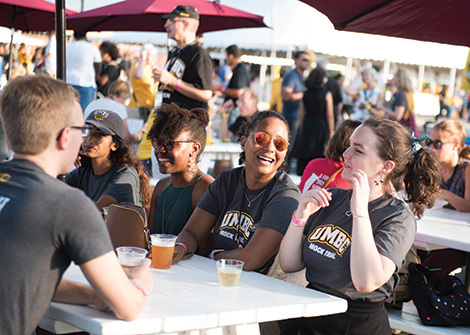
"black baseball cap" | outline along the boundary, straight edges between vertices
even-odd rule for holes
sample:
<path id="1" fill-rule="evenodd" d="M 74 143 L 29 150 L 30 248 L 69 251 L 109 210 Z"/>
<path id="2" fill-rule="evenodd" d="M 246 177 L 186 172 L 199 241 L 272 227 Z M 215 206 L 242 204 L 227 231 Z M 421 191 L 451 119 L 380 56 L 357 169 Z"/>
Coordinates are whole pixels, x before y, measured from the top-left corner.
<path id="1" fill-rule="evenodd" d="M 197 9 L 192 6 L 186 5 L 188 6 L 179 5 L 175 7 L 171 13 L 163 15 L 162 17 L 164 20 L 169 19 L 176 18 L 174 17 L 190 18 L 194 19 L 199 20 L 199 15 L 196 10 Z"/>
<path id="2" fill-rule="evenodd" d="M 124 122 L 120 116 L 116 113 L 112 111 L 108 110 L 101 109 L 97 109 L 90 112 L 86 119 L 86 123 L 95 126 L 100 130 L 109 135 L 114 135 L 118 136 L 122 140 L 124 140 L 126 129 Z"/>

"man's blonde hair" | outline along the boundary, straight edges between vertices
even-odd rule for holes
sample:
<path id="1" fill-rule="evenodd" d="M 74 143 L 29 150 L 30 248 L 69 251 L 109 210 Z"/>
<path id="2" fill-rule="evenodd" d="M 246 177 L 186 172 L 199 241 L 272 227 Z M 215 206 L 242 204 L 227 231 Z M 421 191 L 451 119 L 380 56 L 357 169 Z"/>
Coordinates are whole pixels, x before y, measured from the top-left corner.
<path id="1" fill-rule="evenodd" d="M 76 98 L 76 91 L 69 85 L 63 82 L 44 75 L 27 76 L 15 78 L 6 86 L 0 98 L 0 112 L 4 129 L 9 145 L 14 152 L 22 154 L 35 155 L 45 151 L 52 137 L 57 136 L 64 127 L 77 125 L 71 124 L 74 120 L 74 102 Z"/>

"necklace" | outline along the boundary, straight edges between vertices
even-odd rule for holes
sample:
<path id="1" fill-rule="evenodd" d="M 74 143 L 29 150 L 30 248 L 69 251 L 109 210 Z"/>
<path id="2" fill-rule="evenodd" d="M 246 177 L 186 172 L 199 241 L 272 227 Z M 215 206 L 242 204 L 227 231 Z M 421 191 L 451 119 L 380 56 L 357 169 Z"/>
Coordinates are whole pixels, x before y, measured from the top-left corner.
<path id="1" fill-rule="evenodd" d="M 195 177 L 197 173 L 196 172 L 191 178 L 186 185 L 183 190 L 180 194 L 168 217 L 165 224 L 165 211 L 167 195 L 168 195 L 169 191 L 165 194 L 162 211 L 162 232 L 166 234 L 166 229 L 168 226 L 168 224 L 172 215 L 176 208 L 182 196 L 185 192 L 187 188 Z M 172 186 L 172 182 L 171 181 L 170 186 Z"/>
<path id="2" fill-rule="evenodd" d="M 266 189 L 264 190 L 260 193 L 254 198 L 251 201 L 248 197 L 246 193 L 247 189 L 245 185 L 244 194 L 244 195 L 246 199 L 248 202 L 248 207 L 251 207 L 251 203 L 253 202 L 263 194 L 266 190 Z"/>

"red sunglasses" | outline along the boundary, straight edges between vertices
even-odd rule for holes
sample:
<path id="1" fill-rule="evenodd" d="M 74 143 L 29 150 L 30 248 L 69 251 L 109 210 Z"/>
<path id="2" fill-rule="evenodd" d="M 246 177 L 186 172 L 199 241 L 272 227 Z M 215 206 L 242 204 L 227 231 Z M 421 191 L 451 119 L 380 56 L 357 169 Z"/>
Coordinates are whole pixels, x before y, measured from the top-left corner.
<path id="1" fill-rule="evenodd" d="M 261 146 L 267 145 L 270 141 L 271 140 L 272 140 L 275 148 L 278 152 L 281 152 L 286 151 L 289 145 L 289 142 L 283 138 L 282 137 L 278 138 L 273 138 L 268 134 L 264 132 L 258 132 L 254 134 L 254 139 L 255 143 Z"/>

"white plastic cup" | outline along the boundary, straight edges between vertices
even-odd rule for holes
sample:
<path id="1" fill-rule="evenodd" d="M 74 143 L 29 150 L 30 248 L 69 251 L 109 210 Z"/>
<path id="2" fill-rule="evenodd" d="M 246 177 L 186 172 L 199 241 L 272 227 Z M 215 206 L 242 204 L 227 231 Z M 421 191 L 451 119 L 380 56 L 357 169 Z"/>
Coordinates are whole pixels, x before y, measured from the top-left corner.
<path id="1" fill-rule="evenodd" d="M 218 259 L 217 262 L 217 267 L 219 278 L 219 282 L 221 286 L 228 287 L 233 287 L 237 286 L 244 264 L 244 262 L 239 260 L 225 259 Z"/>
<path id="2" fill-rule="evenodd" d="M 140 264 L 145 258 L 148 252 L 148 251 L 142 248 L 126 246 L 116 248 L 118 259 L 120 263 L 123 268 L 133 268 Z"/>
<path id="3" fill-rule="evenodd" d="M 152 250 L 152 260 L 153 268 L 163 270 L 170 269 L 172 262 L 175 244 L 177 236 L 169 234 L 151 234 Z"/>

